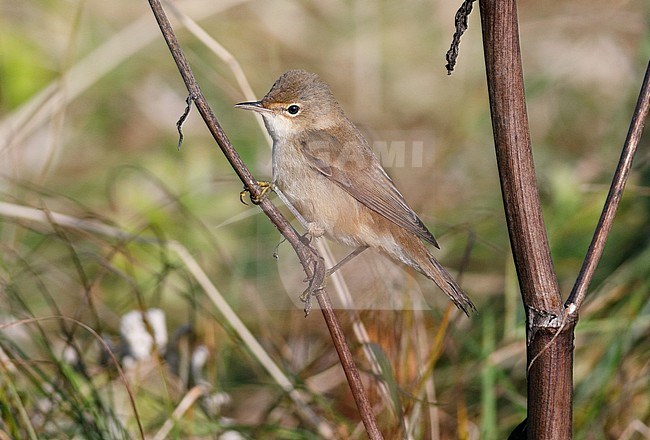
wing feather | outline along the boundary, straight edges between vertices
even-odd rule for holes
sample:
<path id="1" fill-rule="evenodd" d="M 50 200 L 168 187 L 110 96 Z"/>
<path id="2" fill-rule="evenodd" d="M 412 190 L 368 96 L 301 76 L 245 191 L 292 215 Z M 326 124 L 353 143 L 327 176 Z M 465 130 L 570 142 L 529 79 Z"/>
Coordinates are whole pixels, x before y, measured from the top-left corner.
<path id="1" fill-rule="evenodd" d="M 382 216 L 394 223 L 437 247 L 439 247 L 434 237 L 417 215 L 407 204 L 403 197 L 381 165 L 363 137 L 356 130 L 345 133 L 341 136 L 336 137 L 322 130 L 312 131 L 300 140 L 301 149 L 309 164 L 322 174 L 330 179 L 358 201 Z M 341 143 L 337 138 L 351 139 L 350 142 Z"/>

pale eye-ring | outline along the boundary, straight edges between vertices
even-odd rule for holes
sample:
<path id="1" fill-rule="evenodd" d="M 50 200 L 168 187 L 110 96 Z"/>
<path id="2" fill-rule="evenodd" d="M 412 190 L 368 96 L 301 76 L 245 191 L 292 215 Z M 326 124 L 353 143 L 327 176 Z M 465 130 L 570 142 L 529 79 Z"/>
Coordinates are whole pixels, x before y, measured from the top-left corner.
<path id="1" fill-rule="evenodd" d="M 292 104 L 287 108 L 287 112 L 291 115 L 297 115 L 300 110 L 300 106 L 295 104 Z"/>

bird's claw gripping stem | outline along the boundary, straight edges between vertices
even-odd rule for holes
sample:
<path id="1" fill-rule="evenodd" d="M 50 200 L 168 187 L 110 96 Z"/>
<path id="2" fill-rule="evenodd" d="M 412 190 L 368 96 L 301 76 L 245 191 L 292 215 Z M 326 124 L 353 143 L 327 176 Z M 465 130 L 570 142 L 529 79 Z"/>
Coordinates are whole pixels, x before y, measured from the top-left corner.
<path id="1" fill-rule="evenodd" d="M 314 295 L 319 295 L 324 289 L 325 285 L 324 280 L 326 271 L 322 260 L 315 260 L 313 266 L 313 274 L 304 280 L 309 283 L 307 289 L 300 295 L 300 299 L 305 305 L 304 307 L 305 317 L 307 317 L 311 310 L 311 301 Z"/>
<path id="2" fill-rule="evenodd" d="M 250 193 L 250 198 L 252 203 L 256 205 L 260 204 L 264 199 L 269 191 L 273 189 L 272 184 L 266 181 L 257 181 L 257 182 L 261 189 L 260 195 L 257 197 Z M 243 204 L 247 205 L 244 199 L 245 194 L 251 191 L 245 186 L 243 190 L 240 193 L 240 200 Z"/>

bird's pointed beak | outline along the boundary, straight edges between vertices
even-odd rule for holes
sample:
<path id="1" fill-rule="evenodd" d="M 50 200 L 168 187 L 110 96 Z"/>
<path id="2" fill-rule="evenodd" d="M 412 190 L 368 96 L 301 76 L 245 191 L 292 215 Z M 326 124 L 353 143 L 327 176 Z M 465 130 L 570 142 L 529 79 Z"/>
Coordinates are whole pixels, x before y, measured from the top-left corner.
<path id="1" fill-rule="evenodd" d="M 243 102 L 235 104 L 235 107 L 256 112 L 259 113 L 270 113 L 271 111 L 270 109 L 266 108 L 263 106 L 261 101 L 253 101 L 249 102 Z"/>

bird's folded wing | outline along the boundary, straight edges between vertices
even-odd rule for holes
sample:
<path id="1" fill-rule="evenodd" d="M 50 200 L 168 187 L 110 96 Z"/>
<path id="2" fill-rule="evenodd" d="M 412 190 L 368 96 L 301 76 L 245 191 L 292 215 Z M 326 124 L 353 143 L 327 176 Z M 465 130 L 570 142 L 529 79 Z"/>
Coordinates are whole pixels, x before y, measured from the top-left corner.
<path id="1" fill-rule="evenodd" d="M 310 132 L 310 136 L 301 141 L 301 150 L 311 166 L 330 179 L 361 203 L 392 222 L 437 247 L 439 247 L 434 237 L 417 215 L 408 205 L 367 144 L 362 138 L 357 138 L 355 142 L 348 145 L 343 145 L 334 137 L 323 131 Z M 352 153 L 351 148 L 357 150 Z"/>

